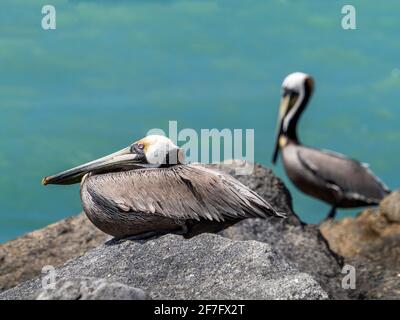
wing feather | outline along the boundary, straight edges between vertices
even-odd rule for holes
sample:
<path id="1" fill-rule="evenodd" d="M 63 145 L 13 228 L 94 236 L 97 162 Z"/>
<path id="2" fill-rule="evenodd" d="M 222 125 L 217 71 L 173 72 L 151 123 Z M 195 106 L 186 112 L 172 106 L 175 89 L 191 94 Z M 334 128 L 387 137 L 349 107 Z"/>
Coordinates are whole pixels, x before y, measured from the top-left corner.
<path id="1" fill-rule="evenodd" d="M 372 173 L 367 164 L 359 162 L 353 159 L 348 158 L 344 155 L 338 153 L 325 150 L 320 150 L 304 147 L 297 151 L 298 158 L 303 163 L 304 167 L 321 180 L 329 187 L 337 191 L 342 193 L 345 197 L 364 201 L 368 203 L 377 203 L 387 194 L 391 192 L 384 183 Z"/>
<path id="2" fill-rule="evenodd" d="M 227 219 L 237 219 L 250 217 L 285 216 L 282 212 L 277 213 L 271 205 L 253 191 L 228 174 L 211 169 L 199 164 L 182 165 L 166 168 L 156 168 L 142 169 L 91 176 L 86 183 L 90 191 L 112 202 L 116 210 L 126 213 L 135 212 L 154 214 L 175 219 L 206 219 L 212 221 L 223 221 Z"/>

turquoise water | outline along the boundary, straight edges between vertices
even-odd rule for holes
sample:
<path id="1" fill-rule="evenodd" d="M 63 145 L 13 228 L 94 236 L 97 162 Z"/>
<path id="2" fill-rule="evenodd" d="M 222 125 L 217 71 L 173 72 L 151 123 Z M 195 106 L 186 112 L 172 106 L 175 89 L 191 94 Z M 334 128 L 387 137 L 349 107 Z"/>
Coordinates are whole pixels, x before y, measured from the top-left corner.
<path id="1" fill-rule="evenodd" d="M 301 70 L 312 74 L 316 81 L 316 92 L 300 124 L 300 136 L 306 144 L 335 150 L 370 163 L 374 171 L 393 189 L 400 184 L 399 174 L 400 108 L 399 98 L 400 80 L 399 1 L 350 1 L 357 8 L 357 30 L 342 30 L 341 25 L 341 7 L 349 1 L 252 0 L 196 1 L 66 1 L 56 0 L 48 1 L 57 8 L 57 31 L 41 30 L 41 8 L 43 1 L 6 1 L 0 4 L 0 230 L 0 241 L 7 240 L 80 211 L 79 186 L 41 186 L 40 181 L 43 176 L 68 168 L 121 148 L 144 135 L 151 128 L 167 129 L 169 120 L 177 120 L 179 128 L 231 128 L 255 128 L 255 160 L 270 167 L 281 80 L 290 72 Z M 329 207 L 299 193 L 288 183 L 293 193 L 295 207 L 305 221 L 317 222 Z M 287 181 L 280 164 L 273 169 Z M 353 214 L 357 211 L 340 211 L 340 215 Z"/>

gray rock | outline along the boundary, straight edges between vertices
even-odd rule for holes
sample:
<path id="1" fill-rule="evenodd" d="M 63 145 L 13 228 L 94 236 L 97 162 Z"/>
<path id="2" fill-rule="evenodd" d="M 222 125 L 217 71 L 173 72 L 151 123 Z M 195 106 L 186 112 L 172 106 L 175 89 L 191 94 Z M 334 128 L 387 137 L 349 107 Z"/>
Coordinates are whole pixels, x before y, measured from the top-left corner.
<path id="1" fill-rule="evenodd" d="M 332 298 L 339 299 L 344 299 L 348 298 L 348 292 L 341 287 L 341 280 L 343 276 L 341 272 L 342 259 L 331 252 L 328 246 L 320 234 L 317 228 L 313 226 L 291 225 L 287 223 L 277 223 L 260 220 L 247 220 L 221 232 L 223 236 L 240 241 L 247 240 L 254 240 L 269 244 L 277 252 L 293 265 L 300 271 L 311 275 Z"/>
<path id="2" fill-rule="evenodd" d="M 131 287 L 117 282 L 112 282 L 104 279 L 88 278 L 82 278 L 67 280 L 61 280 L 54 283 L 54 288 L 40 289 L 36 299 L 39 300 L 144 300 L 148 298 L 147 294 L 143 290 Z"/>
<path id="3" fill-rule="evenodd" d="M 317 225 L 305 225 L 294 212 L 292 206 L 292 201 L 290 193 L 281 180 L 274 175 L 271 169 L 265 168 L 255 163 L 253 175 L 234 176 L 244 184 L 257 191 L 257 193 L 269 201 L 272 205 L 288 214 L 288 219 L 280 219 L 272 218 L 264 220 L 258 219 L 248 219 L 237 224 L 221 232 L 220 234 L 231 239 L 238 240 L 255 240 L 260 242 L 267 243 L 276 251 L 288 261 L 292 263 L 299 271 L 309 274 L 318 282 L 331 298 L 342 299 L 348 299 L 348 292 L 341 287 L 343 259 L 331 250 L 328 244 L 321 234 Z M 222 169 L 229 173 L 234 174 L 235 166 L 223 166 Z"/>
<path id="4" fill-rule="evenodd" d="M 89 250 L 104 242 L 110 237 L 99 230 L 88 220 L 84 214 L 67 218 L 46 227 L 42 229 L 36 230 L 20 237 L 0 245 L 0 292 L 13 287 L 22 282 L 33 278 L 39 275 L 43 267 L 47 265 L 51 265 L 56 266 L 61 265 L 68 260 L 82 255 Z"/>
<path id="5" fill-rule="evenodd" d="M 168 235 L 142 243 L 130 241 L 120 242 L 111 241 L 90 251 L 82 257 L 72 260 L 56 270 L 57 278 L 67 281 L 76 277 L 90 277 L 106 279 L 111 282 L 116 282 L 144 290 L 153 299 L 327 299 L 328 295 L 311 276 L 296 269 L 267 244 L 254 241 L 236 241 L 210 234 L 203 234 L 188 240 L 176 235 Z M 28 299 L 37 296 L 41 286 L 41 278 L 24 283 L 0 294 L 0 299 Z"/>

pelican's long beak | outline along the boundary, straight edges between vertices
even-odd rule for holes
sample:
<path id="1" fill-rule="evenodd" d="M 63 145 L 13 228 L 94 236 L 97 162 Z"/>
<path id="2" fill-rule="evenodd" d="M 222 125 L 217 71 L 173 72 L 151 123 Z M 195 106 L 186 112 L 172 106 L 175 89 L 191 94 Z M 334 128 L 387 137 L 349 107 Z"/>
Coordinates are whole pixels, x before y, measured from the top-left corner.
<path id="1" fill-rule="evenodd" d="M 84 175 L 90 172 L 94 172 L 98 173 L 103 172 L 107 172 L 117 170 L 125 170 L 140 167 L 140 163 L 143 163 L 144 156 L 132 152 L 130 146 L 119 151 L 109 155 L 87 163 L 65 171 L 55 175 L 45 177 L 41 180 L 43 185 L 52 184 L 72 184 L 80 182 Z"/>
<path id="2" fill-rule="evenodd" d="M 290 94 L 285 94 L 282 98 L 280 103 L 278 121 L 277 121 L 275 145 L 274 148 L 272 160 L 273 164 L 275 164 L 277 160 L 279 152 L 280 147 L 279 144 L 279 140 L 281 135 L 283 131 L 283 124 L 285 116 L 287 113 L 290 104 L 290 100 L 291 100 Z"/>

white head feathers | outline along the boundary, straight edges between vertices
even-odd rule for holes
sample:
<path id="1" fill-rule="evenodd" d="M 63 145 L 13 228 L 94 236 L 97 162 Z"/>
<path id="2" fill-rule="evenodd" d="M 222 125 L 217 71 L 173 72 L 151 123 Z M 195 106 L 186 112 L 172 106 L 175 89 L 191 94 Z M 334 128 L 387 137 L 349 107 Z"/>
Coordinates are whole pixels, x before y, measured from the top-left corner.
<path id="1" fill-rule="evenodd" d="M 301 72 L 296 72 L 288 75 L 284 80 L 282 84 L 282 88 L 288 89 L 300 93 L 304 90 L 304 85 L 307 79 L 311 78 L 308 74 Z"/>

